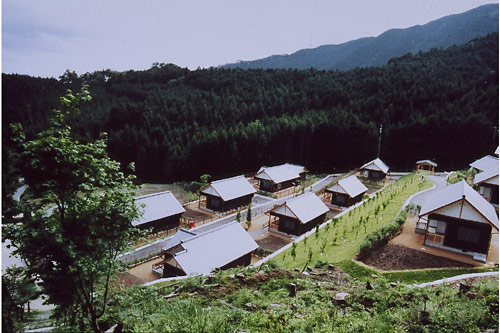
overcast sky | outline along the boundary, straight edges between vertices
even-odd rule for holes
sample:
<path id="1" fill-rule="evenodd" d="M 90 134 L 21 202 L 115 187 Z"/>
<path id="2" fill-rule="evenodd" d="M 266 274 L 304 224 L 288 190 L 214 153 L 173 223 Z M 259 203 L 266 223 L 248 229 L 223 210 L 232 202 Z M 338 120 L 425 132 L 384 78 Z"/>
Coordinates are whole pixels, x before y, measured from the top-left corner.
<path id="1" fill-rule="evenodd" d="M 289 54 L 301 49 L 327 44 L 337 44 L 363 37 L 376 36 L 391 28 L 404 28 L 429 22 L 447 15 L 460 13 L 487 3 L 499 3 L 494 0 L 313 0 L 193 0 L 145 0 L 2 0 L 2 72 L 47 77 L 59 77 L 67 68 L 80 74 L 108 68 L 114 70 L 147 69 L 155 62 L 176 64 L 191 69 L 216 66 L 241 60 L 253 60 L 276 54 Z"/>

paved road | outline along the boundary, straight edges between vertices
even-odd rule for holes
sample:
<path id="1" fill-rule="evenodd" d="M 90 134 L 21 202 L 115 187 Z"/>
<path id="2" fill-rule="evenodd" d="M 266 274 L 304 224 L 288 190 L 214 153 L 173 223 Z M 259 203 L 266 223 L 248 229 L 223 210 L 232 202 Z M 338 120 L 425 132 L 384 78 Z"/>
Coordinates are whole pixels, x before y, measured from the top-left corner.
<path id="1" fill-rule="evenodd" d="M 442 175 L 437 175 L 433 176 L 429 175 L 427 176 L 427 180 L 431 181 L 435 186 L 432 190 L 426 191 L 415 196 L 410 202 L 410 204 L 416 205 L 420 205 L 422 206 L 428 196 L 446 187 L 447 185 L 446 179 L 446 175 L 444 174 Z"/>

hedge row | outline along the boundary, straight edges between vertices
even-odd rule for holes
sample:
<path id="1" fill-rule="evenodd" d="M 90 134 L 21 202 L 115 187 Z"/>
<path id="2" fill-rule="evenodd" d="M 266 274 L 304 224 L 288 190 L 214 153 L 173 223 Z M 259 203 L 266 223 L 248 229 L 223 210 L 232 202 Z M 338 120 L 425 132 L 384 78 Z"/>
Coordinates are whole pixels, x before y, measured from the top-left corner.
<path id="1" fill-rule="evenodd" d="M 360 249 L 358 256 L 361 259 L 365 258 L 368 254 L 370 250 L 378 248 L 385 244 L 400 230 L 402 226 L 405 222 L 407 218 L 407 207 L 400 212 L 397 216 L 390 224 L 372 232 L 366 235 L 365 238 L 361 244 Z"/>

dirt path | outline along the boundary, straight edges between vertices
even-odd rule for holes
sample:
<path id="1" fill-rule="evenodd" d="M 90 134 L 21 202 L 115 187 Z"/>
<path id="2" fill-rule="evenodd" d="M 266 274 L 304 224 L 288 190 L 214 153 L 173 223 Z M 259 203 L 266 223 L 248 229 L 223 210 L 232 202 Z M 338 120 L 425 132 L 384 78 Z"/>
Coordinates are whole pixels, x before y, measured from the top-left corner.
<path id="1" fill-rule="evenodd" d="M 157 257 L 150 260 L 135 266 L 129 269 L 128 272 L 120 277 L 121 281 L 124 283 L 125 287 L 130 287 L 136 285 L 141 285 L 147 282 L 152 281 L 159 279 L 160 278 L 152 273 L 152 268 L 153 264 L 161 261 L 161 258 Z"/>
<path id="2" fill-rule="evenodd" d="M 415 287 L 422 288 L 429 286 L 433 286 L 438 285 L 445 283 L 455 282 L 463 280 L 475 279 L 489 277 L 494 277 L 499 275 L 499 272 L 485 272 L 483 273 L 464 274 L 444 279 L 434 281 L 420 284 L 419 285 L 415 285 Z"/>

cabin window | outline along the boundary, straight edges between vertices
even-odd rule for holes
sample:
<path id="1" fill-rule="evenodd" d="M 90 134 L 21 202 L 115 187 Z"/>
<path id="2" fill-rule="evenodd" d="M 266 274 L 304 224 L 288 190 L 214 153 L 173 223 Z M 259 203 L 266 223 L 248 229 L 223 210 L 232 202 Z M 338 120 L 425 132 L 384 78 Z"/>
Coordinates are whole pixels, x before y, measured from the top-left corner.
<path id="1" fill-rule="evenodd" d="M 486 197 L 490 197 L 491 193 L 491 189 L 490 187 L 480 186 L 480 188 L 479 193 L 484 196 Z"/>
<path id="2" fill-rule="evenodd" d="M 463 227 L 459 227 L 457 233 L 457 240 L 463 241 L 475 244 L 479 242 L 480 235 L 480 231 L 471 228 Z"/>
<path id="3" fill-rule="evenodd" d="M 341 203 L 343 203 L 347 200 L 345 200 L 345 196 L 341 195 L 337 195 L 336 198 L 337 201 Z"/>
<path id="4" fill-rule="evenodd" d="M 436 229 L 437 233 L 444 234 L 446 229 L 446 222 L 442 221 L 438 221 L 437 224 L 437 225 Z"/>
<path id="5" fill-rule="evenodd" d="M 221 206 L 220 205 L 220 199 L 215 197 L 213 197 L 212 196 L 211 201 L 212 206 L 217 207 Z"/>
<path id="6" fill-rule="evenodd" d="M 435 219 L 430 219 L 429 224 L 429 230 L 428 228 L 429 233 L 431 233 L 444 234 L 446 229 L 446 222 L 442 221 L 434 220 Z"/>
<path id="7" fill-rule="evenodd" d="M 261 180 L 261 187 L 264 189 L 272 189 L 272 187 L 273 183 L 271 181 L 267 180 Z"/>

